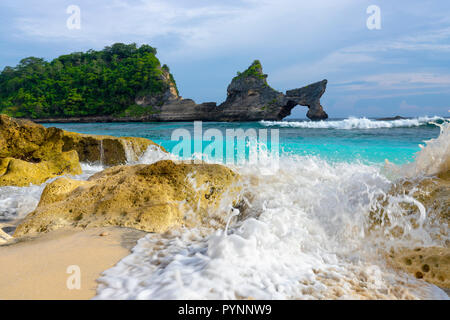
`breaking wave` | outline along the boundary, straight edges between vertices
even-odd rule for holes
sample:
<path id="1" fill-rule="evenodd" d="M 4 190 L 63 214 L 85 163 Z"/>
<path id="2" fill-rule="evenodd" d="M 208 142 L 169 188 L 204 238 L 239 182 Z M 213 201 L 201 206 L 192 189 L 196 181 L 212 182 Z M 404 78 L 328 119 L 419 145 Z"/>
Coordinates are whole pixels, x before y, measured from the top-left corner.
<path id="1" fill-rule="evenodd" d="M 388 120 L 390 121 L 377 120 L 373 120 L 366 118 L 350 118 L 342 120 L 320 121 L 261 121 L 260 123 L 265 126 L 270 127 L 276 126 L 281 127 L 286 127 L 310 129 L 341 129 L 345 130 L 358 129 L 378 129 L 385 128 L 408 127 L 414 127 L 423 126 L 436 121 L 443 121 L 445 118 L 434 116 L 436 117 L 422 117 L 410 119 Z"/>
<path id="2" fill-rule="evenodd" d="M 420 145 L 421 149 L 416 155 L 415 161 L 410 164 L 407 164 L 402 167 L 403 174 L 410 178 L 422 175 L 426 176 L 444 174 L 450 170 L 450 123 L 448 120 L 441 124 L 437 123 L 434 124 L 440 127 L 440 134 L 438 138 L 426 141 L 426 146 Z"/>

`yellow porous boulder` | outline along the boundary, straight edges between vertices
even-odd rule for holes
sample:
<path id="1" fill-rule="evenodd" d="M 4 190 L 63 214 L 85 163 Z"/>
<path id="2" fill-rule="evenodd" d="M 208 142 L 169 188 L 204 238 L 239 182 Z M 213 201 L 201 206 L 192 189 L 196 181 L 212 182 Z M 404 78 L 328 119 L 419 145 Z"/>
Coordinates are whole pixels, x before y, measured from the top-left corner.
<path id="1" fill-rule="evenodd" d="M 79 161 L 77 152 L 68 150 L 63 153 L 63 130 L 55 128 L 46 128 L 27 120 L 14 119 L 4 115 L 0 115 L 0 186 L 12 185 L 17 186 L 26 186 L 30 184 L 40 184 L 51 178 L 66 174 L 79 174 L 82 172 Z"/>
<path id="2" fill-rule="evenodd" d="M 52 178 L 66 174 L 81 174 L 81 169 L 76 151 L 71 151 L 62 153 L 49 160 L 42 160 L 36 163 L 24 161 L 19 159 L 11 158 L 6 158 L 0 159 L 0 186 L 14 185 L 15 186 L 27 186 L 31 184 L 40 184 Z"/>
<path id="3" fill-rule="evenodd" d="M 394 266 L 403 270 L 413 275 L 418 279 L 422 279 L 428 282 L 444 288 L 450 289 L 450 248 L 446 247 L 426 247 L 422 248 L 418 248 L 412 249 L 404 248 L 390 254 L 390 260 Z"/>
<path id="4" fill-rule="evenodd" d="M 23 223 L 19 225 L 15 232 L 15 237 L 30 233 L 45 232 L 61 228 L 78 227 L 122 226 L 152 232 L 164 232 L 177 227 L 201 225 L 217 226 L 223 224 L 232 205 L 237 205 L 239 197 L 239 175 L 225 166 L 213 164 L 197 164 L 190 162 L 176 162 L 165 160 L 149 165 L 119 166 L 109 168 L 93 176 L 87 181 L 79 181 L 65 178 L 61 178 L 46 186 L 37 209 L 26 217 Z"/>

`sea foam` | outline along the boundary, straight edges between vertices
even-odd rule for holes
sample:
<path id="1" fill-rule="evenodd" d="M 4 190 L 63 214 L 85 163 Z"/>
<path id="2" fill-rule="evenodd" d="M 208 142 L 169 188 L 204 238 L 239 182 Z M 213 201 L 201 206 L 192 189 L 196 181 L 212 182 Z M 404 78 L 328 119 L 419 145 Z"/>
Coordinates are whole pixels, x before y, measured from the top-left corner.
<path id="1" fill-rule="evenodd" d="M 438 138 L 426 141 L 426 146 L 421 146 L 421 150 L 416 154 L 415 161 L 410 164 L 405 165 L 402 169 L 407 177 L 415 177 L 419 175 L 435 175 L 448 172 L 450 169 L 450 121 L 443 122 L 445 123 L 435 125 L 440 126 L 440 134 Z"/>
<path id="2" fill-rule="evenodd" d="M 444 118 L 435 116 L 436 117 L 422 117 L 410 119 L 403 119 L 386 121 L 380 120 L 373 120 L 366 118 L 356 118 L 352 117 L 343 120 L 319 121 L 261 121 L 260 123 L 265 126 L 270 127 L 276 126 L 281 127 L 303 128 L 308 129 L 341 129 L 345 130 L 358 129 L 376 129 L 385 128 L 408 127 L 416 127 L 428 124 L 429 122 L 434 121 L 444 120 Z"/>

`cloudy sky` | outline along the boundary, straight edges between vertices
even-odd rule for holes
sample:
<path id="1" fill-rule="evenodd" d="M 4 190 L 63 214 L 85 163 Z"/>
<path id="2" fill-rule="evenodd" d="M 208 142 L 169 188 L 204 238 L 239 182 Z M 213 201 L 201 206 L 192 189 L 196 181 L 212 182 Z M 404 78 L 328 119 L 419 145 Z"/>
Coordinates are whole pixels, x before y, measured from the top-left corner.
<path id="1" fill-rule="evenodd" d="M 238 70 L 243 70 L 255 59 L 261 60 L 270 85 L 280 91 L 300 87 L 326 78 L 330 83 L 322 101 L 330 117 L 363 116 L 393 116 L 450 115 L 450 0 L 338 0 L 307 0 L 107 0 L 1 0 L 0 5 L 0 68 L 16 65 L 23 57 L 36 56 L 50 60 L 62 54 L 91 49 L 100 49 L 115 42 L 150 44 L 158 49 L 158 56 L 162 63 L 168 64 L 177 81 L 182 96 L 201 102 L 225 100 L 227 84 Z M 381 9 L 381 30 L 369 30 L 366 23 L 369 15 L 366 8 L 375 4 Z M 66 9 L 71 5 L 77 5 L 81 11 L 81 29 L 68 29 L 66 23 L 69 16 Z M 305 107 L 297 107 L 292 116 L 304 118 Z"/>

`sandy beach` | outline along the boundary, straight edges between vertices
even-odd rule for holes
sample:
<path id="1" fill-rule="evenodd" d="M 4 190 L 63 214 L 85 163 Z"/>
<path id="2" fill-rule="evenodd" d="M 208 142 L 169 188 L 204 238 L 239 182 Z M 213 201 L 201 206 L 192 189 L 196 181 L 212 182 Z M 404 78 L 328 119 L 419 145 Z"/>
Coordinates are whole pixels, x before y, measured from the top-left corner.
<path id="1" fill-rule="evenodd" d="M 34 237 L 24 238 L 15 243 L 0 246 L 0 300 L 21 299 L 56 299 L 60 300 L 71 299 L 91 299 L 96 295 L 97 279 L 103 271 L 113 266 L 124 257 L 129 254 L 131 249 L 139 238 L 143 237 L 145 233 L 137 230 L 113 227 L 106 227 L 84 230 L 60 230 Z M 81 288 L 69 290 L 67 286 L 67 280 L 73 274 L 67 273 L 68 266 L 79 266 L 81 275 Z"/>

